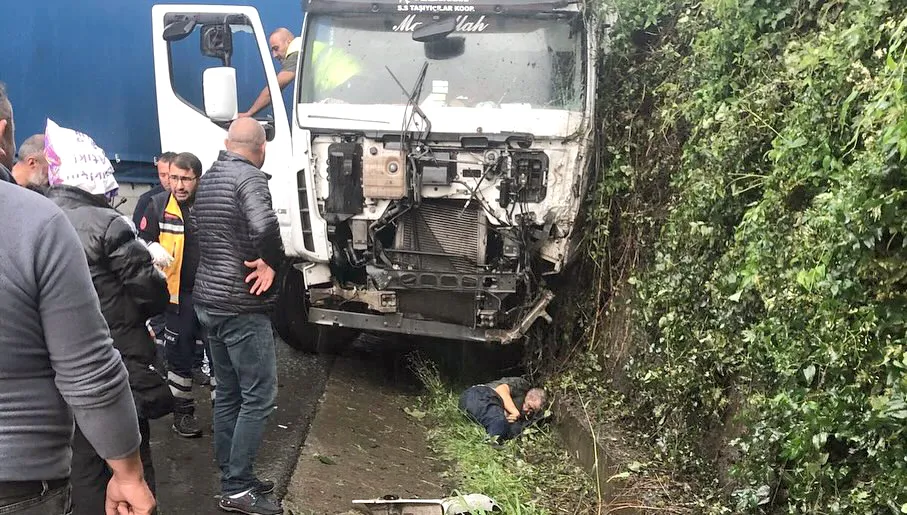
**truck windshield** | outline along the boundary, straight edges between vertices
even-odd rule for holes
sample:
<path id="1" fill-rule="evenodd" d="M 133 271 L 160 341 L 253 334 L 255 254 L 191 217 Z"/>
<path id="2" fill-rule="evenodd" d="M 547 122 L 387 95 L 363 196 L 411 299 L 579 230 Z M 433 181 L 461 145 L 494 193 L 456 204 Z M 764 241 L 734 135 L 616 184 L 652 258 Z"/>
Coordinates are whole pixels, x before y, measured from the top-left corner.
<path id="1" fill-rule="evenodd" d="M 425 43 L 412 40 L 413 31 L 435 22 L 431 15 L 400 13 L 384 15 L 313 15 L 309 17 L 300 77 L 302 103 L 330 103 L 404 105 L 408 99 L 394 77 L 409 91 L 413 89 L 424 62 L 429 63 L 419 103 L 430 101 L 448 107 L 496 107 L 510 105 L 544 109 L 581 110 L 583 101 L 584 45 L 579 17 L 575 15 L 539 18 L 469 14 L 456 16 L 456 29 L 446 37 Z"/>

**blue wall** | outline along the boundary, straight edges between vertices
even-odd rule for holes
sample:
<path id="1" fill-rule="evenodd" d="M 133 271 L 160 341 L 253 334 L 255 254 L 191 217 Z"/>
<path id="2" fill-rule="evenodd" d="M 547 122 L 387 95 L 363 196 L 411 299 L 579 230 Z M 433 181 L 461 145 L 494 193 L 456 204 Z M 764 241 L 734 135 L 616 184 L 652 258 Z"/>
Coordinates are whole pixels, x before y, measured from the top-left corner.
<path id="1" fill-rule="evenodd" d="M 252 5 L 258 9 L 266 34 L 278 26 L 286 26 L 298 34 L 303 15 L 300 0 L 226 0 L 193 2 L 189 0 L 46 0 L 42 2 L 4 1 L 0 18 L 0 32 L 3 36 L 3 50 L 0 54 L 0 81 L 5 82 L 15 110 L 16 138 L 18 144 L 32 134 L 43 132 L 46 117 L 50 117 L 63 126 L 78 129 L 92 136 L 112 160 L 117 155 L 121 160 L 150 162 L 160 151 L 154 83 L 151 28 L 151 9 L 154 4 L 199 3 L 221 5 Z M 288 87 L 284 98 L 290 98 Z M 240 92 L 241 100 L 248 95 Z"/>

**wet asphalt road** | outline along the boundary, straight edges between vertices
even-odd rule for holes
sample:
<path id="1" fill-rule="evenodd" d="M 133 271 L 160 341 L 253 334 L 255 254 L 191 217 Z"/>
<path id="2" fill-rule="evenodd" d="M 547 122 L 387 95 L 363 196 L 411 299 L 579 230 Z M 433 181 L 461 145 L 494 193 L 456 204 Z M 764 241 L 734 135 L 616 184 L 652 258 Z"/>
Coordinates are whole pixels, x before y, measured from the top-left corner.
<path id="1" fill-rule="evenodd" d="M 214 460 L 211 430 L 211 410 L 207 387 L 194 386 L 198 406 L 197 415 L 205 434 L 201 438 L 187 439 L 177 436 L 171 429 L 172 417 L 166 417 L 152 422 L 151 444 L 156 476 L 159 515 L 199 515 L 223 513 L 217 507 L 215 495 L 219 493 L 219 474 Z M 332 361 L 330 357 L 305 354 L 295 351 L 278 340 L 278 389 L 277 408 L 270 418 L 256 464 L 259 477 L 276 481 L 276 495 L 283 497 L 320 397 L 323 393 Z"/>
<path id="2" fill-rule="evenodd" d="M 467 385 L 490 380 L 502 375 L 519 374 L 518 366 L 520 351 L 516 346 L 507 347 L 388 335 L 379 336 L 363 334 L 344 348 L 342 355 L 353 360 L 355 366 L 366 367 L 406 391 L 420 390 L 419 382 L 409 367 L 410 359 L 414 352 L 437 364 L 442 376 L 452 383 Z M 273 480 L 276 486 L 275 493 L 279 498 L 283 498 L 328 379 L 335 357 L 297 352 L 278 339 L 278 389 L 277 408 L 269 420 L 256 464 L 256 472 L 260 478 Z M 194 386 L 197 403 L 197 415 L 204 432 L 202 438 L 186 439 L 178 436 L 171 430 L 172 416 L 152 421 L 152 454 L 155 467 L 159 515 L 203 515 L 225 513 L 218 509 L 215 495 L 219 494 L 219 475 L 213 455 L 210 400 L 207 387 Z"/>

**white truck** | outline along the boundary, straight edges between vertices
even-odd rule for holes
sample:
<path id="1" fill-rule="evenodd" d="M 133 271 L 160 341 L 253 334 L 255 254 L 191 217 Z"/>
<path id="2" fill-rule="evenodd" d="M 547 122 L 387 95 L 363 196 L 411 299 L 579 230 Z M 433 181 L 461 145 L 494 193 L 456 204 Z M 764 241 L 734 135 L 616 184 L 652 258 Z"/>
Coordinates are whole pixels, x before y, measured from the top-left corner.
<path id="1" fill-rule="evenodd" d="M 227 126 L 253 99 L 237 99 L 237 82 L 256 81 L 270 90 L 273 107 L 259 117 L 269 138 L 265 165 L 286 251 L 293 262 L 282 284 L 276 326 L 282 337 L 298 348 L 315 349 L 333 327 L 508 344 L 520 339 L 538 318 L 549 318 L 545 310 L 554 295 L 545 285 L 547 276 L 561 273 L 576 252 L 580 229 L 576 222 L 587 187 L 595 102 L 596 42 L 593 14 L 571 0 L 306 0 L 290 110 L 284 104 L 267 40 L 274 27 L 264 28 L 252 7 L 196 5 L 157 5 L 152 8 L 155 78 L 162 148 L 195 152 L 207 168 L 223 147 Z M 260 55 L 260 68 L 235 69 L 231 64 L 240 51 Z"/>

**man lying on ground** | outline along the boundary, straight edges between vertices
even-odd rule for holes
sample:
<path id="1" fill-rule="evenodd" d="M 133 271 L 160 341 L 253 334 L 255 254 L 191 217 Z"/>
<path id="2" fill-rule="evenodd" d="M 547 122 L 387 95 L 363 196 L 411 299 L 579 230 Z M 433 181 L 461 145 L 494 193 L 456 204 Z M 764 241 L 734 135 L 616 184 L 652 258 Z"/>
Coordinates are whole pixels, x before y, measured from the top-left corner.
<path id="1" fill-rule="evenodd" d="M 459 406 L 471 419 L 482 425 L 490 436 L 505 440 L 518 436 L 524 428 L 535 421 L 543 414 L 547 399 L 545 391 L 540 388 L 533 388 L 527 380 L 520 377 L 505 377 L 496 381 L 470 387 L 461 394 Z"/>

